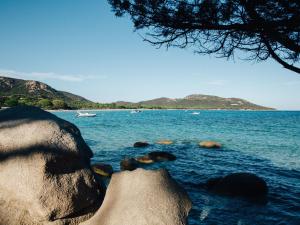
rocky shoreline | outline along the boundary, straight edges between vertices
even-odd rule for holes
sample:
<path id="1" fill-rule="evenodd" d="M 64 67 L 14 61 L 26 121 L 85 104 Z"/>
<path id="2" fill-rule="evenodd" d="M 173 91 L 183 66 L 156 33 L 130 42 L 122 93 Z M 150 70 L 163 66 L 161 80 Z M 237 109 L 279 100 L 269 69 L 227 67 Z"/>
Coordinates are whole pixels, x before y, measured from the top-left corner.
<path id="1" fill-rule="evenodd" d="M 172 178 L 166 170 L 148 171 L 140 169 L 130 172 L 126 171 L 113 174 L 107 189 L 91 168 L 90 158 L 94 155 L 83 139 L 78 128 L 72 124 L 38 108 L 25 106 L 7 109 L 0 112 L 0 172 L 0 225 L 14 225 L 18 224 L 31 225 L 69 225 L 82 224 L 89 225 L 98 224 L 117 225 L 115 224 L 134 225 L 163 224 L 182 225 L 186 224 L 188 212 L 191 208 L 191 202 L 186 192 Z"/>
<path id="2" fill-rule="evenodd" d="M 29 225 L 150 225 L 185 225 L 192 205 L 191 201 L 187 193 L 171 176 L 166 169 L 152 170 L 139 169 L 145 165 L 165 161 L 173 161 L 178 158 L 170 152 L 160 151 L 153 151 L 131 158 L 125 158 L 120 163 L 121 172 L 115 172 L 109 164 L 98 163 L 91 165 L 90 160 L 94 155 L 83 139 L 79 130 L 75 125 L 39 108 L 26 106 L 20 106 L 0 111 L 0 225 L 14 225 L 18 224 Z M 267 200 L 268 186 L 264 180 L 251 173 L 234 173 L 226 176 L 208 179 L 206 184 L 202 187 L 213 193 L 230 196 L 239 196 L 251 199 Z M 208 151 L 222 151 L 222 144 L 207 140 L 199 143 L 199 148 Z M 134 148 L 148 148 L 151 144 L 144 141 L 140 141 L 133 144 Z M 166 145 L 173 145 L 173 140 L 159 140 L 155 144 Z M 107 187 L 104 180 L 108 178 L 111 179 Z"/>

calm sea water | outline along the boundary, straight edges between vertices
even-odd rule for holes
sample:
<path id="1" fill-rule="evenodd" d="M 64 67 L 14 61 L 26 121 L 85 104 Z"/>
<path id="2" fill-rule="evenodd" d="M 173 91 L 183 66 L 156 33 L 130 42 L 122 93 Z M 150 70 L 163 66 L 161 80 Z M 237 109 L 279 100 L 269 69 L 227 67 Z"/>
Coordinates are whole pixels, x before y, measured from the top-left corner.
<path id="1" fill-rule="evenodd" d="M 56 115 L 73 123 L 79 127 L 84 138 L 94 152 L 93 161 L 109 163 L 118 171 L 120 160 L 126 156 L 136 157 L 153 150 L 161 150 L 170 151 L 179 158 L 175 161 L 154 164 L 146 168 L 167 168 L 171 174 L 188 192 L 193 202 L 193 207 L 190 213 L 189 224 L 203 224 L 210 225 L 224 224 L 229 225 L 233 224 L 238 225 L 278 224 L 300 225 L 300 112 L 276 111 L 272 112 L 240 111 L 201 111 L 199 115 L 191 115 L 192 111 L 176 110 L 156 110 L 133 114 L 128 111 L 97 111 L 97 117 L 91 118 L 75 118 L 75 112 L 55 112 Z M 232 198 L 216 195 L 200 187 L 208 179 L 216 176 L 225 175 L 232 172 L 252 172 L 265 179 L 269 187 L 268 204 L 257 204 L 241 198 Z M 219 141 L 224 147 L 220 150 L 210 150 L 202 149 L 197 146 L 198 142 L 206 139 Z M 132 147 L 133 143 L 143 140 L 153 144 L 147 149 L 136 149 Z M 168 139 L 173 140 L 174 144 L 166 146 L 155 144 L 159 139 Z"/>

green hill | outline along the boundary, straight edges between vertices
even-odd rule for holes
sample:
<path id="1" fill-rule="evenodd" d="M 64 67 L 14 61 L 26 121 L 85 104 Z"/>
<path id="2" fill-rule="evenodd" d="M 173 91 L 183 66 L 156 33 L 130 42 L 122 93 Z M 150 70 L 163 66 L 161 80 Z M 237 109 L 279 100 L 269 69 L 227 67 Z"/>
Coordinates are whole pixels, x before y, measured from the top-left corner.
<path id="1" fill-rule="evenodd" d="M 176 99 L 168 98 L 159 98 L 142 102 L 136 103 L 138 105 L 152 107 L 168 108 L 179 109 L 227 109 L 262 110 L 271 110 L 271 108 L 266 107 L 254 104 L 248 101 L 242 99 L 236 98 L 224 98 L 216 96 L 206 95 L 194 94 L 181 98 L 174 98 Z"/>
<path id="2" fill-rule="evenodd" d="M 58 91 L 46 84 L 41 82 L 30 80 L 26 80 L 4 77 L 0 77 L 0 95 L 2 96 L 6 96 L 19 95 L 25 97 L 30 97 L 34 96 L 38 98 L 61 99 L 65 100 L 66 102 L 75 101 L 86 101 L 90 102 L 90 101 L 80 96 L 76 95 L 66 92 L 62 91 Z"/>
<path id="3" fill-rule="evenodd" d="M 70 93 L 56 90 L 48 85 L 39 81 L 17 79 L 0 76 L 0 106 L 4 106 L 9 107 L 22 104 L 25 105 L 32 105 L 47 109 L 80 109 L 84 108 L 95 109 L 109 109 L 113 108 L 128 109 L 142 108 L 151 109 L 222 109 L 245 110 L 271 110 L 271 108 L 257 105 L 245 100 L 237 98 L 224 98 L 216 96 L 195 94 L 187 96 L 183 98 L 159 98 L 146 101 L 137 102 L 137 103 L 121 101 L 105 104 L 92 102 L 80 96 Z"/>
<path id="4" fill-rule="evenodd" d="M 56 90 L 44 83 L 32 80 L 26 80 L 4 77 L 0 76 L 0 92 L 1 102 L 3 106 L 11 106 L 19 104 L 34 105 L 39 106 L 45 108 L 78 108 L 75 106 L 82 104 L 91 104 L 94 103 L 80 96 L 70 93 Z"/>

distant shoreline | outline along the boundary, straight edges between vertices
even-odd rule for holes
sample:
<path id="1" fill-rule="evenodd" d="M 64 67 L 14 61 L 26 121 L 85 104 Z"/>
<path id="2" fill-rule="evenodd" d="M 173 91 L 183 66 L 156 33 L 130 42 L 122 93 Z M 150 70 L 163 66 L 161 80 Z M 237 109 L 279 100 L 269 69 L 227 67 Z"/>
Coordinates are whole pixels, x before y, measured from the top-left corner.
<path id="1" fill-rule="evenodd" d="M 286 110 L 268 109 L 263 110 L 249 109 L 175 109 L 146 109 L 142 108 L 137 110 L 147 111 L 153 111 L 166 110 L 173 111 L 177 110 L 182 111 L 220 111 L 300 111 L 300 110 Z M 68 112 L 85 111 L 130 111 L 135 110 L 137 109 L 60 109 L 62 110 L 59 109 L 55 110 L 46 110 L 44 111 L 53 112 Z"/>
<path id="2" fill-rule="evenodd" d="M 150 109 L 149 109 L 142 108 L 137 110 L 148 111 L 169 110 L 172 111 L 178 110 L 183 111 L 187 110 L 188 111 L 196 111 L 194 110 L 201 111 L 244 111 L 248 112 L 251 111 L 256 112 L 260 111 L 262 112 L 267 111 L 265 112 L 274 111 L 278 112 L 282 111 L 299 112 L 300 112 L 300 109 L 292 110 L 294 109 L 267 109 L 263 110 L 251 109 L 244 110 L 246 109 L 175 109 Z M 129 111 L 136 110 L 136 108 L 130 109 L 98 109 L 96 108 L 92 109 L 88 109 L 84 108 L 86 109 L 54 109 L 56 110 L 48 109 L 42 109 L 49 112 L 67 112 L 86 111 Z M 9 108 L 11 107 L 2 107 L 0 110 L 3 110 Z"/>

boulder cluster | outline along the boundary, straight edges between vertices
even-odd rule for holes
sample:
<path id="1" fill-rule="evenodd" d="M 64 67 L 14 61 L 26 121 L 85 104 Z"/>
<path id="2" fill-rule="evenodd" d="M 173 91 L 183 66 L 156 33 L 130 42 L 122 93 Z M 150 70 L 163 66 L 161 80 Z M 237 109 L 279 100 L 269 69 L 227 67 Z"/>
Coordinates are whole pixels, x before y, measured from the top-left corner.
<path id="1" fill-rule="evenodd" d="M 240 172 L 236 173 L 228 174 L 223 177 L 217 177 L 208 179 L 205 186 L 209 191 L 222 195 L 243 197 L 248 198 L 252 200 L 258 200 L 261 202 L 266 202 L 266 197 L 268 192 L 268 188 L 266 182 L 261 178 L 254 174 L 246 172 Z M 162 151 L 152 151 L 142 156 L 139 156 L 135 158 L 126 158 L 120 161 L 120 168 L 123 172 L 125 170 L 132 171 L 144 165 L 152 164 L 158 162 L 169 161 L 173 161 L 178 158 L 170 152 Z M 100 163 L 93 167 L 94 171 L 98 174 L 105 177 L 110 177 L 113 171 L 110 165 Z M 206 149 L 219 149 L 223 146 L 221 144 L 215 141 L 209 140 L 199 142 L 198 147 Z M 146 148 L 150 146 L 149 142 L 140 141 L 133 144 L 133 148 Z M 170 140 L 161 140 L 156 142 L 156 144 L 168 145 L 175 143 Z M 101 168 L 101 171 L 98 169 Z"/>
<path id="2" fill-rule="evenodd" d="M 142 165 L 176 160 L 176 156 L 169 152 L 163 151 L 151 151 L 144 155 L 133 158 L 125 158 L 120 163 L 121 172 L 115 173 L 111 165 L 102 163 L 90 164 L 90 160 L 93 155 L 92 151 L 83 139 L 78 128 L 71 123 L 61 119 L 50 113 L 34 107 L 20 106 L 0 111 L 0 225 L 95 225 L 163 225 L 167 224 L 178 225 L 187 225 L 187 217 L 191 207 L 191 202 L 188 195 L 170 175 L 166 169 L 154 170 L 146 170 L 138 168 Z M 207 181 L 206 188 L 215 193 L 231 196 L 240 196 L 250 198 L 265 198 L 268 192 L 267 184 L 263 179 L 251 173 L 234 173 L 222 177 L 212 178 Z M 199 148 L 220 149 L 222 145 L 213 141 L 203 141 L 199 143 Z M 133 148 L 147 148 L 150 144 L 144 141 L 134 143 Z M 174 143 L 169 140 L 160 140 L 156 144 L 168 145 Z M 107 188 L 100 177 L 109 177 L 110 181 Z"/>
<path id="3" fill-rule="evenodd" d="M 151 164 L 157 162 L 168 161 L 172 161 L 176 160 L 176 156 L 169 152 L 163 151 L 152 151 L 144 155 L 133 158 L 127 157 L 120 161 L 120 170 L 123 171 L 125 170 L 132 171 L 138 168 L 144 164 Z M 113 173 L 113 169 L 110 164 L 99 163 L 95 163 L 91 168 L 95 171 L 94 172 L 103 177 L 111 177 L 112 173 Z M 133 144 L 134 149 L 135 148 L 146 148 L 150 146 L 151 145 L 147 142 L 143 141 L 138 141 Z M 157 143 L 166 145 L 168 144 L 172 144 L 173 142 L 169 140 L 162 140 L 157 142 Z"/>
<path id="4" fill-rule="evenodd" d="M 176 156 L 171 153 L 164 151 L 153 151 L 143 156 L 141 156 L 134 158 L 127 158 L 123 159 L 120 163 L 120 169 L 123 170 L 127 170 L 131 171 L 137 169 L 140 165 L 145 164 L 151 164 L 157 162 L 168 161 L 172 161 L 176 160 Z"/>
<path id="5" fill-rule="evenodd" d="M 142 169 L 113 173 L 112 167 L 106 164 L 90 165 L 90 158 L 94 155 L 83 139 L 78 128 L 72 124 L 38 108 L 21 106 L 0 111 L 0 225 L 75 225 L 79 224 L 90 225 L 114 225 L 118 224 L 142 225 L 163 224 L 182 225 L 186 224 L 186 219 L 191 206 L 191 202 L 186 192 L 171 177 L 166 170 L 148 171 Z M 98 179 L 96 174 L 103 176 L 111 176 L 111 180 L 107 190 L 104 184 Z M 151 156 L 155 160 L 162 160 L 156 153 Z"/>

